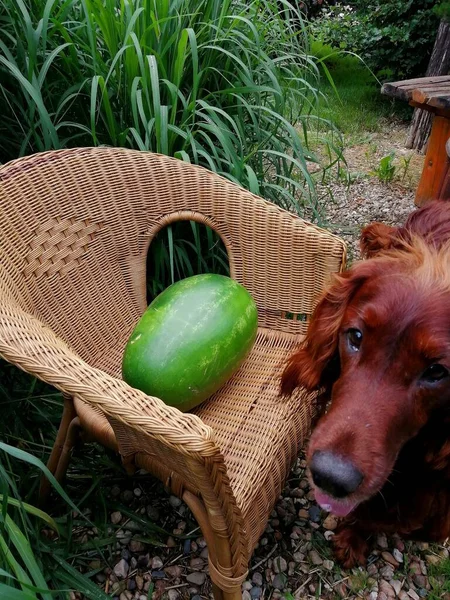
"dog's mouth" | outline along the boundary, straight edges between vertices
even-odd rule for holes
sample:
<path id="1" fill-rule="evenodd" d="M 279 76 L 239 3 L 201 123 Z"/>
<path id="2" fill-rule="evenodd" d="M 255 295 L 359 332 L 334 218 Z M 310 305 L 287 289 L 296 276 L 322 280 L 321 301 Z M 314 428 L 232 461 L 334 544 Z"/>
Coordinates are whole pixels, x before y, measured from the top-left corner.
<path id="1" fill-rule="evenodd" d="M 351 500 L 347 499 L 343 500 L 332 497 L 321 491 L 317 488 L 315 488 L 315 497 L 317 502 L 322 509 L 335 515 L 339 517 L 344 517 L 351 513 L 356 507 L 360 503 L 356 500 Z"/>

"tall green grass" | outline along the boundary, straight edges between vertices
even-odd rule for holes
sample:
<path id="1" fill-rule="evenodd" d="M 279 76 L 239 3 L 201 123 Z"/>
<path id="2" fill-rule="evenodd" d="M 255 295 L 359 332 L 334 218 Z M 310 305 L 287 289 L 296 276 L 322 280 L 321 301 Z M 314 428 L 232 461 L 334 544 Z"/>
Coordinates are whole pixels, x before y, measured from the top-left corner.
<path id="1" fill-rule="evenodd" d="M 308 52 L 307 36 L 298 13 L 295 28 L 284 12 L 297 10 L 286 1 L 256 0 L 248 2 L 233 0 L 35 0 L 31 4 L 20 0 L 0 0 L 0 60 L 1 160 L 38 151 L 82 145 L 114 145 L 158 152 L 203 165 L 284 206 L 299 212 L 314 199 L 314 183 L 308 171 L 307 162 L 317 160 L 307 149 L 305 135 L 313 118 L 317 99 L 318 71 Z"/>

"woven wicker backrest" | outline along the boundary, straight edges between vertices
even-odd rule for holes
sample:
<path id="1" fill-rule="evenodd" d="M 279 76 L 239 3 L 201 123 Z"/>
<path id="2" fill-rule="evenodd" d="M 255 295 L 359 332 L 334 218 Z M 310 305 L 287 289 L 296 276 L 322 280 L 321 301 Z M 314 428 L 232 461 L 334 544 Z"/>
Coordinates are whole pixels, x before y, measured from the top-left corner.
<path id="1" fill-rule="evenodd" d="M 207 170 L 163 156 L 122 149 L 102 148 L 86 148 L 44 153 L 12 162 L 0 168 L 0 234 L 1 264 L 0 281 L 21 306 L 48 324 L 85 359 L 95 366 L 116 337 L 130 331 L 146 307 L 146 257 L 151 240 L 162 227 L 178 219 L 193 219 L 209 225 L 219 233 L 227 248 L 232 275 L 249 289 L 258 304 L 261 325 L 293 333 L 303 333 L 317 297 L 332 272 L 339 271 L 342 259 L 342 241 L 298 219 Z M 297 251 L 303 260 L 295 261 Z"/>

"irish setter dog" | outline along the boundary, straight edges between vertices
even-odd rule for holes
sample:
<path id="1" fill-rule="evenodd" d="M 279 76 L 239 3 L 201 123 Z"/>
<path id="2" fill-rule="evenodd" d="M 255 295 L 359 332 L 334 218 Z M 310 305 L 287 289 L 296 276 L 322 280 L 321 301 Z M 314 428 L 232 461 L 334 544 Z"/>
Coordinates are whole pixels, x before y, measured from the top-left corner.
<path id="1" fill-rule="evenodd" d="M 289 396 L 298 385 L 310 390 L 320 390 L 317 400 L 318 418 L 308 447 L 307 458 L 317 502 L 324 509 L 342 518 L 333 539 L 336 557 L 346 567 L 364 563 L 369 550 L 368 541 L 373 532 L 382 531 L 416 539 L 441 541 L 450 535 L 450 202 L 432 202 L 411 214 L 403 227 L 393 228 L 376 222 L 362 230 L 361 249 L 366 258 L 335 279 L 316 306 L 304 344 L 290 357 L 282 376 L 280 392 Z"/>

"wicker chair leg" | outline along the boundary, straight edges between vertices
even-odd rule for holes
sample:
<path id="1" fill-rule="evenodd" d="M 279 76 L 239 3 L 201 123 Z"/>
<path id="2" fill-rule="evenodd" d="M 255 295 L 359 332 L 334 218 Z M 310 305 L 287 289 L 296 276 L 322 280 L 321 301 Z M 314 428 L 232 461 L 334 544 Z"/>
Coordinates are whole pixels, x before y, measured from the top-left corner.
<path id="1" fill-rule="evenodd" d="M 70 425 L 76 415 L 72 398 L 69 396 L 64 396 L 64 404 L 62 417 L 54 445 L 47 463 L 47 467 L 52 474 L 55 474 L 67 436 Z M 45 506 L 51 489 L 48 479 L 43 475 L 41 478 L 39 492 L 39 506 Z"/>
<path id="2" fill-rule="evenodd" d="M 185 491 L 182 495 L 183 501 L 188 505 L 196 519 L 201 529 L 207 543 L 209 555 L 210 566 L 219 564 L 225 568 L 231 567 L 231 554 L 228 539 L 215 533 L 212 528 L 205 508 L 201 500 L 192 493 Z M 241 584 L 232 589 L 228 588 L 226 592 L 219 585 L 212 581 L 212 587 L 215 600 L 242 600 Z M 212 572 L 210 577 L 214 578 Z"/>
<path id="3" fill-rule="evenodd" d="M 55 473 L 55 477 L 58 482 L 61 483 L 66 473 L 73 449 L 77 441 L 79 440 L 81 431 L 82 430 L 79 418 L 75 417 L 71 422 L 69 426 L 66 438 Z"/>

